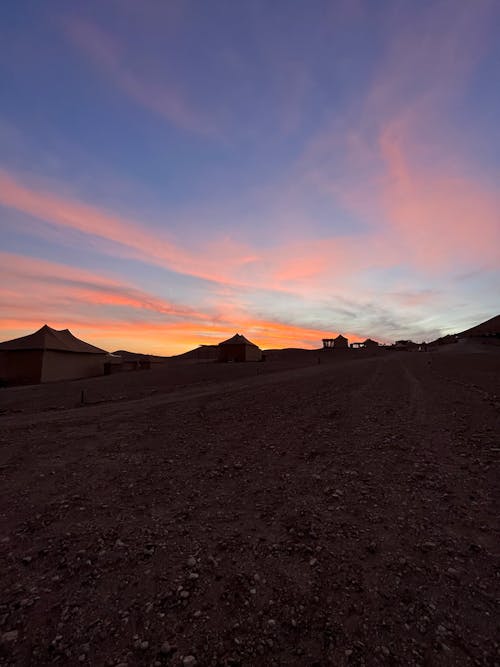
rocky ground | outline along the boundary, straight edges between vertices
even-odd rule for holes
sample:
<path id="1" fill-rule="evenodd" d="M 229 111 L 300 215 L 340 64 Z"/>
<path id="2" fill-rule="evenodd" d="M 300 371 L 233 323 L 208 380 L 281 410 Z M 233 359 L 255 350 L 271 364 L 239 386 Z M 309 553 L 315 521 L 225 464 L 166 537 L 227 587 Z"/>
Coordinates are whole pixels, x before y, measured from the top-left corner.
<path id="1" fill-rule="evenodd" d="M 76 408 L 66 403 L 67 389 L 51 387 L 0 391 L 0 664 L 5 665 L 204 665 L 320 666 L 332 665 L 499 665 L 498 574 L 495 552 L 498 545 L 498 458 L 500 450 L 500 355 L 417 353 L 392 353 L 351 361 L 348 355 L 328 363 L 310 362 L 268 373 L 233 364 L 220 371 L 203 366 L 184 385 L 155 383 L 145 371 L 146 391 Z M 120 384 L 119 377 L 100 381 Z"/>

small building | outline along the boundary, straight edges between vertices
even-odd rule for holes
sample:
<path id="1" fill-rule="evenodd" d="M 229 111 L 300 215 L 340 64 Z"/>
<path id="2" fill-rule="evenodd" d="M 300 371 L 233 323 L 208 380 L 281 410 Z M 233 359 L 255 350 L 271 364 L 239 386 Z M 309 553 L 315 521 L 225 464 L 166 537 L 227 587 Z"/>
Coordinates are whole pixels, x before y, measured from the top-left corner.
<path id="1" fill-rule="evenodd" d="M 339 349 L 348 349 L 349 347 L 348 339 L 342 335 L 340 333 L 334 340 L 334 348 Z"/>
<path id="2" fill-rule="evenodd" d="M 118 373 L 123 371 L 123 360 L 121 356 L 112 353 L 106 354 L 104 365 L 104 374 L 107 375 Z"/>
<path id="3" fill-rule="evenodd" d="M 348 349 L 349 347 L 348 339 L 343 336 L 340 333 L 336 338 L 322 339 L 323 345 L 323 349 Z"/>
<path id="4" fill-rule="evenodd" d="M 218 344 L 218 362 L 234 362 L 257 361 L 262 361 L 262 351 L 258 346 L 251 342 L 244 336 L 237 333 L 231 338 Z"/>
<path id="5" fill-rule="evenodd" d="M 369 338 L 364 341 L 360 342 L 354 342 L 350 344 L 350 348 L 353 349 L 374 349 L 379 347 L 379 343 Z"/>
<path id="6" fill-rule="evenodd" d="M 103 375 L 107 352 L 75 337 L 68 329 L 62 330 L 56 330 L 45 324 L 41 329 L 29 335 L 0 343 L 0 381 L 6 385 L 36 384 L 40 383 L 64 380 L 84 378 Z"/>

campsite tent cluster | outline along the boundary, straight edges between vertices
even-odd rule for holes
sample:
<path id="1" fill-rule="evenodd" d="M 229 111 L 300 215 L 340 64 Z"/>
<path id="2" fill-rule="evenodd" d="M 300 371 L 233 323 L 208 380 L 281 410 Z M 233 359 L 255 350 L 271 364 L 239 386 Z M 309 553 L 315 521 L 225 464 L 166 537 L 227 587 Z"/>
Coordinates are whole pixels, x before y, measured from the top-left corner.
<path id="1" fill-rule="evenodd" d="M 75 337 L 68 329 L 57 330 L 45 325 L 36 332 L 16 339 L 0 343 L 0 386 L 30 384 L 85 378 L 127 371 L 148 369 L 157 364 L 165 362 L 168 358 L 151 355 L 138 354 L 122 350 L 110 353 Z M 263 360 L 262 350 L 244 336 L 238 333 L 217 345 L 203 345 L 197 349 L 179 356 L 178 358 L 212 360 L 228 363 L 258 361 Z M 378 347 L 378 343 L 369 339 L 361 343 L 354 343 L 350 346 L 347 338 L 339 334 L 336 338 L 322 340 L 325 349 L 347 350 L 351 347 Z"/>
<path id="2" fill-rule="evenodd" d="M 104 350 L 87 343 L 75 337 L 68 329 L 57 330 L 45 325 L 36 332 L 16 339 L 0 343 L 0 385 L 22 385 L 92 377 L 112 373 L 151 368 L 152 364 L 164 362 L 167 358 L 137 354 L 121 350 L 111 354 Z M 225 362 L 259 361 L 263 358 L 260 348 L 241 335 L 237 334 L 231 338 L 219 344 L 217 348 L 217 360 Z"/>

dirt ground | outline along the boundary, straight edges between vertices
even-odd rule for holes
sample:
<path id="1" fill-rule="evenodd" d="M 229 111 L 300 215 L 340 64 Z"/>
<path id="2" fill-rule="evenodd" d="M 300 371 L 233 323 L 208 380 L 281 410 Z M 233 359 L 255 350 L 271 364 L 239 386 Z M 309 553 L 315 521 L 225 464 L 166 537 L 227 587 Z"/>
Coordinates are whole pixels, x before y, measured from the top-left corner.
<path id="1" fill-rule="evenodd" d="M 178 364 L 140 373 L 63 384 L 0 390 L 0 665 L 151 665 L 202 666 L 500 665 L 498 607 L 498 460 L 500 449 L 500 354 L 387 353 L 368 357 L 352 354 L 283 356 L 276 355 L 263 364 Z M 82 387 L 86 393 L 86 404 L 79 405 Z"/>

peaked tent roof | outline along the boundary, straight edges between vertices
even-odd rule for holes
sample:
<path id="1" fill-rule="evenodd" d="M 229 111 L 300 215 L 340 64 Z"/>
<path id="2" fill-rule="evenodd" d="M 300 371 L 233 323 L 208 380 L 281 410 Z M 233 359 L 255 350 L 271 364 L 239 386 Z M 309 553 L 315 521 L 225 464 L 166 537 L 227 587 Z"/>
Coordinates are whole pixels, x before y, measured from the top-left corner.
<path id="1" fill-rule="evenodd" d="M 227 340 L 220 343 L 218 344 L 220 345 L 224 345 L 243 344 L 250 345 L 255 347 L 259 347 L 250 341 L 244 336 L 237 333 L 231 338 Z"/>
<path id="2" fill-rule="evenodd" d="M 68 329 L 62 330 L 56 330 L 45 324 L 37 331 L 32 334 L 8 341 L 0 343 L 0 350 L 50 350 L 70 352 L 90 353 L 95 354 L 106 354 L 105 350 L 99 348 L 89 344 L 75 337 Z"/>
<path id="3" fill-rule="evenodd" d="M 340 334 L 333 340 L 347 340 L 346 336 L 345 338 L 342 334 Z"/>

